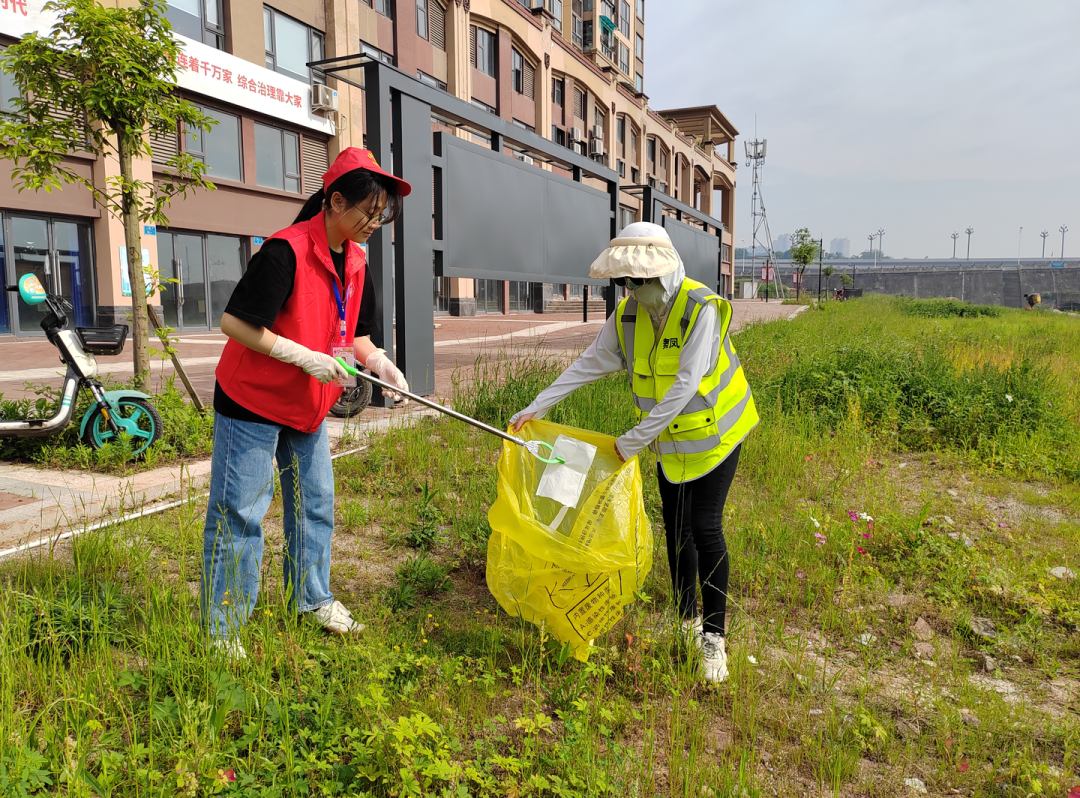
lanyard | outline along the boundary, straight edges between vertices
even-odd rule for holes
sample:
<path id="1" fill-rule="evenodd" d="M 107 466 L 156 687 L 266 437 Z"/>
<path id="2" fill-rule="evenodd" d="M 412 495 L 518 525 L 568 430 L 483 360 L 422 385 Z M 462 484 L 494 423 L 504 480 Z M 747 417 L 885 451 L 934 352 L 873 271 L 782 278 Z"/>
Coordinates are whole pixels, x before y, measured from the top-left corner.
<path id="1" fill-rule="evenodd" d="M 340 290 L 336 281 L 333 284 L 336 302 L 338 309 L 340 321 L 340 333 L 343 343 L 346 337 L 346 307 L 342 299 Z"/>

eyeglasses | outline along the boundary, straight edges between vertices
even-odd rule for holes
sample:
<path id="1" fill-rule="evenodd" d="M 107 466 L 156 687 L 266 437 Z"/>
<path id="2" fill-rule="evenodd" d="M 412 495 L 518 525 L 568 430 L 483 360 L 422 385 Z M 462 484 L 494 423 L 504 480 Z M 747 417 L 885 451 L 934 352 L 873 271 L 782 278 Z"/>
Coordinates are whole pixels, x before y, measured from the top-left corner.
<path id="1" fill-rule="evenodd" d="M 357 210 L 368 219 L 363 226 L 371 225 L 374 221 L 378 226 L 383 226 L 390 223 L 393 219 L 392 215 L 389 209 L 384 210 L 382 214 L 377 218 L 373 216 L 367 211 L 356 204 L 351 204 L 351 207 Z"/>
<path id="2" fill-rule="evenodd" d="M 621 277 L 612 279 L 616 286 L 621 287 L 626 287 L 628 283 L 632 288 L 639 288 L 644 286 L 652 278 L 642 278 Z"/>

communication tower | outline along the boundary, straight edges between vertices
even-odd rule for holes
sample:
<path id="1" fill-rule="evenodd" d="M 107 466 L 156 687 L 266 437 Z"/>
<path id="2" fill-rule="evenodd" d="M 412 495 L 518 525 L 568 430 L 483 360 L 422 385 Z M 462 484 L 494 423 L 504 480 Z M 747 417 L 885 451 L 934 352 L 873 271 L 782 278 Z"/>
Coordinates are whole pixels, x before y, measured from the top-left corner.
<path id="1" fill-rule="evenodd" d="M 767 139 L 756 139 L 744 143 L 747 167 L 752 167 L 752 229 L 751 276 L 755 280 L 758 273 L 756 264 L 759 241 L 764 240 L 766 275 L 772 266 L 774 275 L 776 264 L 761 186 L 761 171 L 765 161 L 767 152 Z M 782 283 L 776 279 L 776 288 L 782 290 Z M 769 289 L 766 284 L 766 301 L 768 301 Z"/>

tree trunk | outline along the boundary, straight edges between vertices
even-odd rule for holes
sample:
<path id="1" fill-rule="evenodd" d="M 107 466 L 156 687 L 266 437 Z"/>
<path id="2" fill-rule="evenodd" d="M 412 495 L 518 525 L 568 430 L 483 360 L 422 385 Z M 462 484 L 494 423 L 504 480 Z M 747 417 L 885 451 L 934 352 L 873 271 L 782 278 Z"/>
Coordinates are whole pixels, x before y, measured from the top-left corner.
<path id="1" fill-rule="evenodd" d="M 800 301 L 801 297 L 801 291 L 803 276 L 805 271 L 805 267 L 804 269 L 798 271 L 798 282 L 796 286 L 796 302 Z"/>
<path id="2" fill-rule="evenodd" d="M 134 383 L 138 390 L 148 392 L 150 375 L 147 303 L 141 248 L 141 236 L 138 199 L 133 188 L 132 155 L 131 149 L 119 132 L 117 136 L 120 172 L 123 181 L 122 194 L 122 219 L 124 227 L 132 305 L 132 344 L 134 367 Z"/>

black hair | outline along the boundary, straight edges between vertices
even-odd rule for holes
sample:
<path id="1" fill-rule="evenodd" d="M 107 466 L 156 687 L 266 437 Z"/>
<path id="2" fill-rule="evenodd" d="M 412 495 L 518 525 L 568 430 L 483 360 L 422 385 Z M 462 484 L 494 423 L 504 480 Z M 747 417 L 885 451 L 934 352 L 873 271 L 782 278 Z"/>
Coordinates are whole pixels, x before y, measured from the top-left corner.
<path id="1" fill-rule="evenodd" d="M 358 205 L 373 197 L 378 201 L 386 200 L 386 207 L 383 216 L 386 221 L 393 221 L 400 215 L 402 208 L 402 200 L 397 181 L 385 175 L 359 168 L 347 172 L 340 176 L 325 190 L 321 189 L 309 198 L 294 221 L 294 224 L 310 220 L 329 207 L 334 193 L 340 193 L 347 202 L 353 205 Z"/>

